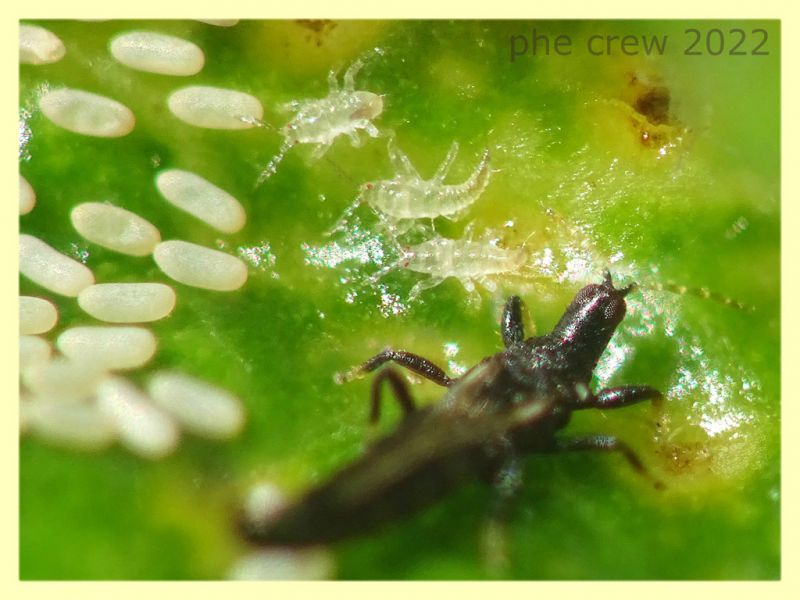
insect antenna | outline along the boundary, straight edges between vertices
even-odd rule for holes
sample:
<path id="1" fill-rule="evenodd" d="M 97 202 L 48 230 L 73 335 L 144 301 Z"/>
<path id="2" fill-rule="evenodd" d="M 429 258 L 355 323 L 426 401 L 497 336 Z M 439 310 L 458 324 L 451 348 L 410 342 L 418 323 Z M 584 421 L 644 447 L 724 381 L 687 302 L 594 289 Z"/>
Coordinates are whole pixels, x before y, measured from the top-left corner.
<path id="1" fill-rule="evenodd" d="M 360 206 L 363 200 L 362 194 L 359 194 L 356 198 L 343 212 L 333 227 L 328 230 L 324 233 L 324 237 L 330 237 L 339 231 L 343 231 L 350 218 L 358 207 Z"/>
<path id="2" fill-rule="evenodd" d="M 747 304 L 704 287 L 691 287 L 679 284 L 673 281 L 668 281 L 663 283 L 657 283 L 645 285 L 640 283 L 637 287 L 654 291 L 667 292 L 679 295 L 688 295 L 713 301 L 735 309 L 747 312 L 755 312 L 755 306 Z"/>
<path id="3" fill-rule="evenodd" d="M 532 265 L 530 260 L 531 256 L 530 252 L 526 247 L 531 238 L 535 236 L 538 232 L 535 230 L 530 232 L 516 250 L 524 257 L 524 262 L 520 266 L 522 271 L 534 271 L 533 265 Z"/>
<path id="4" fill-rule="evenodd" d="M 376 285 L 380 279 L 392 270 L 396 268 L 402 259 L 398 259 L 398 260 L 388 264 L 374 273 L 364 280 L 365 286 L 370 285 Z"/>
<path id="5" fill-rule="evenodd" d="M 387 244 L 393 247 L 398 256 L 396 259 L 392 260 L 366 278 L 362 278 L 355 287 L 355 289 L 372 292 L 375 292 L 379 282 L 384 276 L 401 265 L 408 255 L 408 251 L 401 246 L 394 235 L 389 235 L 387 238 Z"/>
<path id="6" fill-rule="evenodd" d="M 269 178 L 276 173 L 278 167 L 284 158 L 289 149 L 293 146 L 292 142 L 286 139 L 279 148 L 278 152 L 267 164 L 259 175 L 255 185 L 255 189 L 261 186 Z"/>
<path id="7" fill-rule="evenodd" d="M 292 145 L 287 139 L 282 144 L 277 154 L 271 159 L 260 173 L 255 185 L 253 189 L 258 189 L 264 182 L 276 172 L 279 165 L 287 152 Z M 277 133 L 280 133 L 276 127 L 265 121 L 251 116 L 240 116 L 239 119 L 243 122 L 261 128 L 265 128 Z"/>
<path id="8" fill-rule="evenodd" d="M 239 120 L 243 122 L 260 128 L 264 128 L 269 129 L 277 133 L 278 129 L 272 125 L 261 119 L 250 116 L 244 115 L 246 116 L 238 116 Z"/>
<path id="9" fill-rule="evenodd" d="M 407 250 L 402 247 L 394 235 L 388 236 L 389 245 L 393 246 L 399 257 L 394 261 L 386 265 L 374 273 L 364 280 L 365 285 L 374 285 L 389 272 L 401 264 L 404 259 L 408 254 Z"/>
<path id="10" fill-rule="evenodd" d="M 530 232 L 523 241 L 521 245 L 520 244 L 520 248 L 525 248 L 528 242 L 537 232 L 536 230 Z"/>
<path id="11" fill-rule="evenodd" d="M 354 185 L 358 185 L 354 178 L 347 173 L 339 164 L 334 161 L 326 154 L 324 158 L 340 176 L 349 182 Z"/>
<path id="12" fill-rule="evenodd" d="M 337 232 L 342 231 L 352 215 L 363 201 L 363 197 L 360 192 L 355 200 L 345 209 L 333 227 L 325 232 L 325 237 L 330 237 Z M 359 185 L 352 176 L 343 169 L 339 164 L 334 161 L 326 154 L 324 158 L 336 172 L 341 177 L 354 185 Z"/>

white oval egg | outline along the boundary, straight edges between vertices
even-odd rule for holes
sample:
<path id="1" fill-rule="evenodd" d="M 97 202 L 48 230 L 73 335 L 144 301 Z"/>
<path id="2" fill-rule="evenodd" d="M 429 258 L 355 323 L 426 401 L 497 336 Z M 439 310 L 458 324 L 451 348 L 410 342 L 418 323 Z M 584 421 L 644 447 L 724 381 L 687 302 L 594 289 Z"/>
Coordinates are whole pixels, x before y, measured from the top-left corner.
<path id="1" fill-rule="evenodd" d="M 27 426 L 33 434 L 46 442 L 76 450 L 93 451 L 104 449 L 116 440 L 117 432 L 115 424 L 94 402 L 68 403 L 45 399 L 35 399 L 26 402 L 26 413 Z"/>
<path id="2" fill-rule="evenodd" d="M 170 286 L 159 283 L 104 283 L 87 287 L 78 296 L 78 304 L 87 313 L 100 320 L 113 323 L 131 323 L 155 321 L 166 317 L 171 313 L 176 303 L 176 294 Z"/>
<path id="3" fill-rule="evenodd" d="M 187 430 L 197 435 L 214 439 L 226 439 L 237 435 L 243 427 L 245 417 L 243 407 L 237 397 L 227 391 L 185 374 L 177 372 L 164 371 L 153 375 L 146 388 L 156 404 L 171 415 Z"/>
<path id="4" fill-rule="evenodd" d="M 85 238 L 89 241 L 118 252 L 133 256 L 145 256 L 151 253 L 160 240 L 160 233 L 157 228 L 144 218 L 130 211 L 108 204 L 92 202 L 87 202 L 74 207 L 69 215 L 75 229 Z"/>
<path id="5" fill-rule="evenodd" d="M 57 347 L 67 358 L 89 362 L 108 370 L 137 368 L 148 362 L 156 352 L 157 344 L 155 336 L 148 330 L 140 327 L 126 326 L 80 326 L 67 329 L 56 340 Z"/>
<path id="6" fill-rule="evenodd" d="M 202 246 L 179 240 L 171 240 L 160 243 L 153 252 L 154 260 L 162 271 L 174 280 L 191 286 L 218 291 L 233 291 L 243 286 L 247 279 L 247 268 L 244 262 L 234 256 Z"/>
<path id="7" fill-rule="evenodd" d="M 97 401 L 102 411 L 115 423 L 121 443 L 137 455 L 150 459 L 159 459 L 173 452 L 177 446 L 180 438 L 180 433 L 176 425 L 170 418 L 151 403 L 149 398 L 132 383 L 126 379 L 119 377 L 108 377 L 99 384 L 97 390 Z"/>
<path id="8" fill-rule="evenodd" d="M 22 382 L 33 396 L 61 400 L 69 402 L 81 401 L 92 396 L 96 386 L 105 374 L 104 368 L 93 362 L 80 359 L 74 360 L 67 357 L 58 356 L 46 361 L 36 363 L 22 370 Z"/>
<path id="9" fill-rule="evenodd" d="M 158 174 L 156 178 L 156 186 L 164 198 L 173 205 L 182 210 L 187 212 L 223 233 L 235 233 L 242 229 L 246 221 L 246 215 L 243 207 L 232 195 L 199 176 L 188 171 L 177 169 L 169 169 Z"/>
<path id="10" fill-rule="evenodd" d="M 73 297 L 77 296 L 81 290 L 94 283 L 94 276 L 91 270 L 81 263 L 62 254 L 38 238 L 28 234 L 20 234 L 20 255 L 19 269 L 21 274 L 43 287 L 53 292 L 64 296 Z"/>
<path id="11" fill-rule="evenodd" d="M 60 61 L 65 56 L 66 50 L 60 38 L 50 31 L 42 27 L 34 25 L 20 25 L 19 36 L 19 62 L 23 64 L 39 65 L 52 63 Z"/>
<path id="12" fill-rule="evenodd" d="M 48 341 L 39 337 L 28 335 L 21 335 L 19 339 L 19 362 L 20 372 L 34 365 L 45 363 L 50 360 L 52 353 L 52 347 Z"/>
<path id="13" fill-rule="evenodd" d="M 118 35 L 112 39 L 109 45 L 109 49 L 113 57 L 120 63 L 133 69 L 160 74 L 178 76 L 191 76 L 201 71 L 205 62 L 205 56 L 201 48 L 189 41 L 173 36 L 151 31 L 130 31 Z"/>
<path id="14" fill-rule="evenodd" d="M 246 129 L 254 127 L 253 120 L 260 121 L 263 117 L 263 107 L 258 99 L 247 93 L 221 88 L 206 86 L 189 86 L 177 90 L 169 96 L 167 101 L 169 109 L 176 117 L 185 122 L 196 127 L 215 129 L 229 129 L 233 130 Z"/>
<path id="15" fill-rule="evenodd" d="M 30 213 L 34 208 L 36 201 L 36 195 L 34 189 L 26 179 L 20 174 L 19 208 L 19 214 L 22 215 Z"/>
<path id="16" fill-rule="evenodd" d="M 49 301 L 43 298 L 28 296 L 19 296 L 20 335 L 33 335 L 47 332 L 55 326 L 58 320 L 58 311 L 55 305 Z"/>
<path id="17" fill-rule="evenodd" d="M 135 125 L 135 118 L 131 110 L 121 103 L 109 98 L 81 90 L 66 88 L 47 91 L 39 98 L 39 106 L 43 114 L 56 125 L 71 132 L 93 137 L 110 138 L 122 137 L 131 132 Z"/>

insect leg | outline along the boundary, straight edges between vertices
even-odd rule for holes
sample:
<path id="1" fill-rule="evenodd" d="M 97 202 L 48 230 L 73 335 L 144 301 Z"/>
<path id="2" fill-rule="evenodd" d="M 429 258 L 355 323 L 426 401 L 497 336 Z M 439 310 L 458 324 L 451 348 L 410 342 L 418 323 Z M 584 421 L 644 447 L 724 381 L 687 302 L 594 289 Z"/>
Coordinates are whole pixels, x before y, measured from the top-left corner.
<path id="1" fill-rule="evenodd" d="M 556 440 L 555 450 L 560 451 L 568 451 L 597 450 L 611 452 L 613 451 L 620 452 L 634 470 L 639 474 L 653 482 L 655 488 L 660 489 L 664 489 L 664 484 L 657 479 L 649 472 L 633 450 L 625 443 L 613 436 L 599 435 L 571 438 Z"/>
<path id="2" fill-rule="evenodd" d="M 357 132 L 358 131 L 352 131 L 347 134 L 350 140 L 353 147 L 357 148 L 362 145 L 362 141 Z"/>
<path id="3" fill-rule="evenodd" d="M 398 267 L 400 263 L 398 262 L 388 264 L 374 273 L 369 277 L 365 280 L 365 284 L 373 286 L 377 285 L 380 280 L 387 274 Z"/>
<path id="4" fill-rule="evenodd" d="M 380 132 L 377 127 L 367 120 L 364 125 L 364 128 L 368 135 L 373 138 L 376 138 L 380 136 Z"/>
<path id="5" fill-rule="evenodd" d="M 387 146 L 389 157 L 393 167 L 398 173 L 410 178 L 419 179 L 419 175 L 415 168 L 414 168 L 406 154 L 402 152 L 398 146 L 394 137 L 390 137 Z"/>
<path id="6" fill-rule="evenodd" d="M 439 277 L 429 276 L 428 278 L 420 280 L 414 285 L 409 294 L 408 299 L 409 301 L 413 301 L 425 290 L 436 286 L 443 282 L 443 278 Z"/>
<path id="7" fill-rule="evenodd" d="M 363 66 L 363 60 L 357 58 L 346 71 L 343 78 L 343 82 L 344 90 L 349 91 L 354 91 L 355 87 L 355 83 L 354 81 L 357 74 Z"/>
<path id="8" fill-rule="evenodd" d="M 391 361 L 402 367 L 407 369 L 439 385 L 446 387 L 451 385 L 453 381 L 443 370 L 431 361 L 420 356 L 403 350 L 386 349 L 382 352 L 374 356 L 363 363 L 357 369 L 358 372 L 363 373 L 372 372 L 387 362 Z"/>
<path id="9" fill-rule="evenodd" d="M 459 278 L 460 283 L 461 283 L 465 290 L 469 295 L 469 302 L 474 305 L 480 305 L 481 301 L 481 296 L 476 287 L 475 282 L 472 278 Z"/>
<path id="10" fill-rule="evenodd" d="M 457 141 L 454 141 L 451 146 L 445 158 L 435 173 L 433 177 L 434 180 L 441 182 L 446 176 L 455 159 L 459 149 L 459 145 Z"/>
<path id="11" fill-rule="evenodd" d="M 643 401 L 650 400 L 656 407 L 660 406 L 664 396 L 657 390 L 648 386 L 622 386 L 620 387 L 602 389 L 595 395 L 588 396 L 585 400 L 581 401 L 577 408 L 593 408 L 610 409 L 623 407 Z"/>
<path id="12" fill-rule="evenodd" d="M 328 150 L 332 145 L 332 141 L 328 141 L 330 142 L 321 143 L 316 146 L 312 152 L 312 159 L 318 159 L 325 155 Z"/>
<path id="13" fill-rule="evenodd" d="M 496 292 L 497 288 L 496 282 L 491 279 L 487 277 L 483 277 L 478 280 L 481 285 L 487 290 L 492 293 Z"/>
<path id="14" fill-rule="evenodd" d="M 377 374 L 372 383 L 371 394 L 371 410 L 369 420 L 371 424 L 375 424 L 379 421 L 380 415 L 382 385 L 385 380 L 390 384 L 395 397 L 403 409 L 406 416 L 415 411 L 416 407 L 410 393 L 406 382 L 398 372 L 390 367 Z"/>
<path id="15" fill-rule="evenodd" d="M 518 345 L 524 341 L 524 327 L 522 313 L 523 304 L 521 300 L 518 296 L 511 296 L 506 302 L 503 313 L 501 323 L 501 333 L 504 345 L 508 348 Z"/>
<path id="16" fill-rule="evenodd" d="M 492 483 L 496 493 L 481 533 L 481 554 L 488 569 L 496 576 L 504 575 L 507 571 L 510 563 L 508 543 L 509 534 L 508 525 L 512 504 L 522 486 L 522 473 L 519 462 L 514 455 L 510 453 L 500 464 L 492 476 Z"/>
<path id="17" fill-rule="evenodd" d="M 278 107 L 278 111 L 284 113 L 295 113 L 300 111 L 312 103 L 311 101 L 307 100 L 299 100 L 295 99 L 285 103 L 280 104 Z"/>
<path id="18" fill-rule="evenodd" d="M 337 74 L 335 70 L 331 69 L 328 73 L 328 83 L 330 92 L 335 92 L 339 89 L 337 78 Z"/>
<path id="19" fill-rule="evenodd" d="M 493 512 L 498 515 L 504 518 L 509 501 L 513 499 L 522 487 L 523 479 L 521 466 L 517 457 L 512 451 L 505 450 L 506 454 L 502 461 L 498 465 L 492 474 L 492 484 L 497 492 L 497 503 Z"/>

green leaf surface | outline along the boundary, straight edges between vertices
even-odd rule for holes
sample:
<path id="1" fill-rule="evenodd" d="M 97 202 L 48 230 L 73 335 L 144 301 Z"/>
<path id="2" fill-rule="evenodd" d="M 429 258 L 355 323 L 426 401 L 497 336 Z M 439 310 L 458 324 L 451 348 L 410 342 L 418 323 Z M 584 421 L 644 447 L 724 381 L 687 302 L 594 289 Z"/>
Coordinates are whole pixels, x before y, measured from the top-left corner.
<path id="1" fill-rule="evenodd" d="M 247 408 L 248 424 L 239 438 L 222 444 L 186 436 L 175 454 L 155 463 L 118 448 L 93 455 L 56 447 L 28 435 L 20 440 L 20 575 L 22 579 L 219 579 L 248 551 L 233 526 L 236 509 L 249 486 L 267 479 L 297 495 L 358 456 L 371 435 L 367 422 L 369 379 L 337 386 L 332 377 L 388 346 L 409 349 L 457 371 L 500 349 L 498 318 L 505 296 L 521 293 L 530 313 L 529 328 L 548 332 L 578 289 L 610 268 L 617 280 L 641 284 L 629 297 L 629 313 L 598 368 L 595 385 L 647 384 L 667 392 L 662 413 L 643 405 L 610 412 L 577 413 L 565 433 L 600 432 L 624 438 L 667 487 L 657 492 L 618 456 L 591 454 L 532 456 L 523 461 L 524 486 L 507 523 L 505 564 L 481 541 L 495 492 L 478 481 L 410 519 L 332 548 L 339 579 L 772 579 L 780 577 L 779 356 L 779 27 L 777 22 L 246 22 L 227 29 L 189 21 L 38 22 L 62 39 L 68 52 L 60 63 L 20 67 L 20 170 L 37 192 L 37 207 L 19 225 L 70 256 L 82 256 L 99 282 L 162 281 L 176 288 L 178 304 L 171 317 L 151 325 L 160 345 L 154 361 L 129 376 L 138 383 L 159 367 L 178 368 L 234 392 Z M 255 181 L 283 142 L 276 130 L 209 131 L 180 122 L 167 108 L 168 93 L 185 85 L 211 85 L 244 91 L 262 100 L 266 123 L 279 128 L 289 117 L 278 106 L 291 100 L 326 96 L 328 69 L 344 70 L 359 55 L 366 60 L 356 87 L 384 95 L 384 111 L 374 124 L 395 138 L 422 175 L 430 177 L 456 139 L 461 148 L 447 182 L 465 181 L 488 146 L 494 171 L 488 188 L 460 221 L 436 220 L 437 233 L 459 239 L 470 222 L 476 240 L 488 231 L 502 247 L 526 246 L 529 265 L 492 278 L 498 289 L 469 294 L 454 277 L 410 300 L 409 291 L 424 275 L 397 267 L 377 282 L 368 277 L 398 258 L 398 247 L 367 206 L 357 207 L 343 232 L 324 236 L 357 196 L 360 183 L 392 177 L 384 136 L 354 148 L 344 136 L 319 160 L 304 146 L 292 147 L 274 175 L 256 189 Z M 163 239 L 184 239 L 245 257 L 250 280 L 236 293 L 211 292 L 171 282 L 150 258 L 126 257 L 84 241 L 69 223 L 70 208 L 87 201 L 111 202 L 142 215 L 159 227 Z M 136 115 L 135 131 L 120 139 L 91 138 L 60 129 L 38 110 L 41 92 L 66 85 L 123 101 Z M 154 175 L 164 167 L 192 170 L 233 194 L 246 208 L 248 223 L 240 233 L 224 236 L 165 202 L 154 186 Z M 191 40 L 206 51 L 206 68 L 185 79 L 135 71 L 115 62 L 106 48 L 114 34 L 135 29 L 156 30 Z M 585 48 L 590 35 L 669 36 L 664 56 L 590 55 Z M 691 26 L 706 31 L 744 29 L 748 55 L 686 56 Z M 573 54 L 510 57 L 512 36 L 529 36 L 570 36 Z M 71 299 L 56 297 L 22 277 L 20 292 L 53 299 L 62 315 L 49 340 L 68 327 L 95 322 Z M 675 294 L 667 283 L 710 290 L 748 306 L 742 310 L 694 293 Z M 441 389 L 425 382 L 411 388 L 422 405 L 438 401 Z M 429 222 L 407 234 L 400 244 L 417 243 L 432 235 Z M 757 28 L 767 32 L 766 56 L 751 56 Z M 389 432 L 401 414 L 387 402 L 380 429 Z M 475 276 L 489 265 L 474 261 Z"/>

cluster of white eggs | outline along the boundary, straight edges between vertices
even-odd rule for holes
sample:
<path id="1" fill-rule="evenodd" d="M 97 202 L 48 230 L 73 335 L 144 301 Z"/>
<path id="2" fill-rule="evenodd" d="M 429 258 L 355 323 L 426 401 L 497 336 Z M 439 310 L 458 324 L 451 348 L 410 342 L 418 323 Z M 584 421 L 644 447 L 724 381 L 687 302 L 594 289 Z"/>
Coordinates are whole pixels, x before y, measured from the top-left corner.
<path id="1" fill-rule="evenodd" d="M 43 290 L 41 296 L 20 296 L 20 431 L 61 447 L 97 451 L 118 442 L 137 455 L 150 459 L 164 458 L 176 449 L 183 431 L 214 440 L 228 439 L 240 433 L 246 417 L 240 401 L 231 393 L 186 373 L 164 370 L 148 374 L 141 388 L 125 375 L 148 364 L 157 352 L 158 337 L 143 325 L 169 317 L 179 300 L 176 289 L 162 282 L 98 282 L 90 267 L 31 234 L 20 234 L 20 273 Z M 162 240 L 158 226 L 125 207 L 106 202 L 87 201 L 75 205 L 69 214 L 73 228 L 87 243 L 142 260 L 150 256 L 165 275 L 180 284 L 218 292 L 238 291 L 248 280 L 247 265 L 236 256 L 186 240 Z M 115 139 L 129 135 L 136 127 L 136 114 L 119 99 L 69 87 L 42 88 L 37 101 L 39 111 L 55 126 L 80 136 Z M 198 174 L 181 168 L 166 168 L 155 174 L 154 187 L 163 200 L 222 234 L 235 234 L 244 228 L 248 215 L 237 198 Z M 164 100 L 172 116 L 196 128 L 237 130 L 262 126 L 263 109 L 259 99 L 242 91 L 208 86 L 188 85 L 173 90 Z M 128 31 L 111 38 L 107 50 L 117 62 L 131 69 L 173 77 L 189 77 L 201 72 L 207 59 L 203 50 L 193 42 L 154 31 Z M 332 560 L 325 549 L 301 550 L 265 550 L 245 555 L 228 573 L 234 579 L 318 579 L 332 576 Z M 20 62 L 34 66 L 61 61 L 69 50 L 53 32 L 39 26 L 23 24 L 20 28 Z M 104 324 L 66 327 L 53 341 L 47 338 L 59 322 L 59 303 L 74 300 L 86 314 Z M 37 181 L 20 176 L 20 213 L 22 220 L 35 208 Z M 205 21 L 213 26 L 233 26 L 237 21 Z M 266 488 L 256 486 L 251 496 Z"/>
<path id="2" fill-rule="evenodd" d="M 19 273 L 43 289 L 42 296 L 20 296 L 20 430 L 66 448 L 101 449 L 117 441 L 139 455 L 153 459 L 164 457 L 176 449 L 182 430 L 212 439 L 228 439 L 240 433 L 246 417 L 240 401 L 233 394 L 188 374 L 165 370 L 152 374 L 142 390 L 124 375 L 147 364 L 157 352 L 158 340 L 152 331 L 141 325 L 169 317 L 178 299 L 173 286 L 151 281 L 133 283 L 97 282 L 93 270 L 34 235 L 20 234 Z M 73 207 L 69 217 L 76 232 L 90 243 L 132 257 L 151 257 L 166 276 L 185 285 L 216 291 L 236 291 L 247 282 L 247 266 L 238 257 L 184 240 L 162 240 L 157 226 L 128 209 L 105 202 L 83 202 Z M 37 103 L 42 114 L 59 127 L 79 135 L 106 138 L 121 138 L 132 131 L 137 123 L 133 111 L 119 101 L 79 89 L 55 88 L 42 91 Z M 226 235 L 240 231 L 246 223 L 246 211 L 235 197 L 199 175 L 182 169 L 164 169 L 157 174 L 153 185 L 165 201 Z M 206 64 L 204 52 L 192 42 L 157 32 L 134 31 L 115 36 L 109 43 L 109 52 L 120 63 L 133 69 L 173 76 L 192 76 Z M 234 91 L 193 86 L 179 89 L 166 100 L 173 115 L 199 127 L 223 127 L 225 110 L 260 118 L 261 106 L 254 97 Z M 38 65 L 58 62 L 68 53 L 65 45 L 54 33 L 36 25 L 20 25 L 20 63 Z M 75 298 L 81 310 L 104 324 L 67 327 L 53 342 L 46 337 L 58 324 L 58 304 Z M 20 174 L 20 216 L 30 213 L 36 207 L 36 181 L 30 182 Z M 246 126 L 239 118 L 230 121 L 234 129 Z M 229 26 L 236 22 L 214 23 Z"/>

